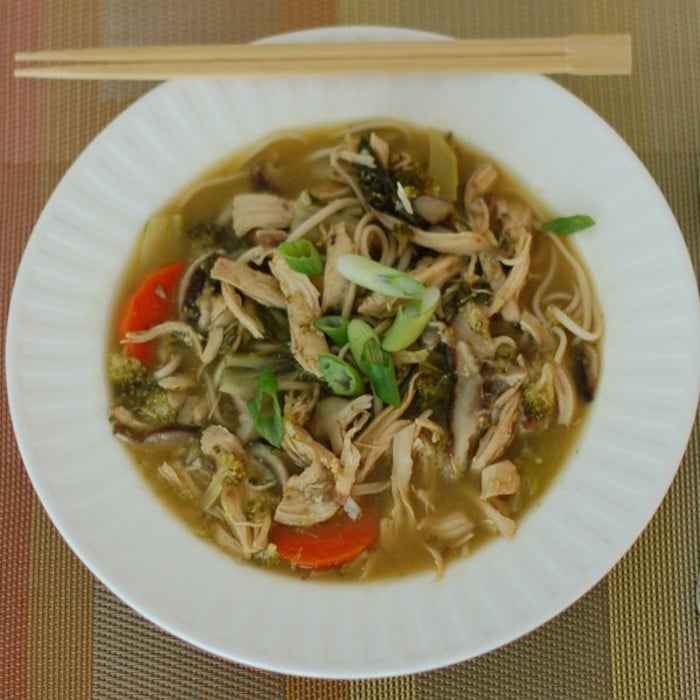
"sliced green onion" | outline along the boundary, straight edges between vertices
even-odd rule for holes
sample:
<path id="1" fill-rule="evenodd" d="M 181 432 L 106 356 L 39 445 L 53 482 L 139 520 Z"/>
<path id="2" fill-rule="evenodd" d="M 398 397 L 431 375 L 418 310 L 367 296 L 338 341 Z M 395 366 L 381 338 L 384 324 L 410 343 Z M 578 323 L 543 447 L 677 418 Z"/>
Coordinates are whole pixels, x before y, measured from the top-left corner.
<path id="1" fill-rule="evenodd" d="M 283 436 L 283 426 L 281 410 L 277 393 L 277 380 L 275 374 L 269 369 L 265 369 L 260 375 L 258 380 L 255 398 L 247 403 L 249 407 L 254 424 L 260 435 L 275 447 L 281 447 Z"/>
<path id="2" fill-rule="evenodd" d="M 338 346 L 344 346 L 348 341 L 348 330 L 349 320 L 338 315 L 330 315 L 318 318 L 313 325 L 323 333 Z"/>
<path id="3" fill-rule="evenodd" d="M 308 239 L 301 238 L 294 241 L 286 241 L 280 244 L 277 250 L 292 270 L 307 275 L 320 275 L 323 271 L 323 263 L 316 247 Z"/>
<path id="4" fill-rule="evenodd" d="M 358 365 L 370 380 L 374 394 L 390 405 L 399 405 L 400 397 L 391 355 L 381 348 L 378 336 L 370 325 L 359 319 L 352 319 L 348 326 L 348 338 L 352 355 Z"/>
<path id="5" fill-rule="evenodd" d="M 420 296 L 424 291 L 424 287 L 419 280 L 407 274 L 362 256 L 354 254 L 343 254 L 336 261 L 337 268 L 341 275 L 350 281 L 363 287 L 387 296 L 408 299 Z"/>
<path id="6" fill-rule="evenodd" d="M 399 405 L 401 400 L 392 359 L 390 354 L 382 349 L 377 340 L 371 339 L 364 347 L 361 358 L 361 365 L 369 378 L 372 386 L 373 392 L 386 403 L 395 406 Z"/>
<path id="7" fill-rule="evenodd" d="M 364 387 L 364 383 L 360 374 L 356 368 L 333 354 L 325 353 L 318 356 L 318 365 L 320 373 L 335 395 L 355 397 L 362 393 Z"/>
<path id="8" fill-rule="evenodd" d="M 419 299 L 412 300 L 400 307 L 393 323 L 384 336 L 382 342 L 382 346 L 386 351 L 394 352 L 405 349 L 418 339 L 432 317 L 439 303 L 440 297 L 440 290 L 436 287 L 429 287 Z"/>
<path id="9" fill-rule="evenodd" d="M 596 223 L 594 219 L 587 215 L 578 214 L 566 217 L 561 217 L 553 219 L 542 224 L 542 230 L 561 235 L 569 235 L 591 227 Z"/>
<path id="10" fill-rule="evenodd" d="M 372 327 L 365 322 L 359 319 L 354 319 L 349 322 L 347 331 L 352 355 L 359 367 L 364 370 L 361 362 L 362 354 L 366 344 L 372 340 L 378 341 L 378 337 Z"/>

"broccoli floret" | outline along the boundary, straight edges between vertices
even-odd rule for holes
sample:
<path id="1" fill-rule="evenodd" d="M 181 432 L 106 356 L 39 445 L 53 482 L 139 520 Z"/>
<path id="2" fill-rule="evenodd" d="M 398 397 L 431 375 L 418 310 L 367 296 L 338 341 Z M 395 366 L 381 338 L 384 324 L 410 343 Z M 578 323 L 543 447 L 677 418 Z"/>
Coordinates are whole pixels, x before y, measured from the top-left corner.
<path id="1" fill-rule="evenodd" d="M 401 182 L 410 197 L 415 197 L 419 195 L 439 196 L 439 187 L 432 178 L 428 175 L 426 163 L 416 160 L 411 160 L 407 162 L 401 155 L 392 156 L 390 167 L 390 172 L 395 179 Z"/>
<path id="2" fill-rule="evenodd" d="M 186 236 L 190 243 L 192 257 L 195 258 L 209 250 L 223 246 L 228 238 L 226 228 L 214 222 L 208 223 L 200 223 L 196 224 L 187 230 Z"/>
<path id="3" fill-rule="evenodd" d="M 440 421 L 445 418 L 451 400 L 452 380 L 451 375 L 447 369 L 433 363 L 433 361 L 428 360 L 420 366 L 419 373 L 415 383 L 415 392 L 414 405 L 419 413 L 429 409 L 433 411 L 434 420 Z"/>
<path id="4" fill-rule="evenodd" d="M 224 480 L 227 484 L 236 485 L 242 481 L 247 475 L 247 468 L 245 464 L 239 457 L 232 453 L 222 451 L 216 455 L 216 462 L 219 469 L 226 469 Z"/>
<path id="5" fill-rule="evenodd" d="M 543 366 L 541 374 L 537 381 L 529 384 L 524 388 L 522 398 L 522 404 L 526 415 L 531 418 L 538 420 L 544 419 L 553 411 L 556 401 L 553 382 L 553 373 L 551 365 L 548 363 Z"/>
<path id="6" fill-rule="evenodd" d="M 161 388 L 149 371 L 138 359 L 118 353 L 112 353 L 109 362 L 109 378 L 114 394 L 115 402 L 127 408 L 139 418 L 152 423 L 165 424 L 173 422 L 176 416 L 175 411 L 169 403 L 166 391 Z"/>

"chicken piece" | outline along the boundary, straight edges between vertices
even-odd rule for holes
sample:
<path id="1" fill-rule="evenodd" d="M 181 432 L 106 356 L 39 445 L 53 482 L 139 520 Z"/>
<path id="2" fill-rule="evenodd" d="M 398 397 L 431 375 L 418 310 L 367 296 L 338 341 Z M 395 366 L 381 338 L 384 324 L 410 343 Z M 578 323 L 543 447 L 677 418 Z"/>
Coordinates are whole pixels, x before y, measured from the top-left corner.
<path id="1" fill-rule="evenodd" d="M 231 260 L 225 257 L 220 257 L 215 261 L 210 274 L 211 278 L 230 284 L 246 296 L 265 306 L 282 309 L 286 309 L 285 297 L 280 288 L 278 281 L 272 276 L 251 268 L 247 265 L 240 262 Z"/>
<path id="2" fill-rule="evenodd" d="M 269 193 L 243 193 L 235 196 L 233 200 L 232 213 L 234 231 L 239 238 L 254 229 L 285 229 L 290 226 L 294 211 L 294 202 Z"/>
<path id="3" fill-rule="evenodd" d="M 497 460 L 505 451 L 511 443 L 515 436 L 521 395 L 521 385 L 516 385 L 506 392 L 508 399 L 502 402 L 502 406 L 498 406 L 500 410 L 496 423 L 487 431 L 480 441 L 475 455 L 471 463 L 471 468 L 475 470 L 481 470 L 487 465 Z"/>
<path id="4" fill-rule="evenodd" d="M 458 342 L 454 354 L 456 380 L 452 400 L 450 415 L 450 423 L 452 438 L 452 444 L 451 448 L 455 470 L 459 474 L 464 473 L 467 468 L 477 440 L 481 431 L 483 380 L 478 362 L 473 353 L 465 342 Z"/>
<path id="5" fill-rule="evenodd" d="M 225 486 L 221 493 L 221 503 L 224 519 L 238 543 L 240 548 L 240 555 L 247 560 L 267 547 L 269 531 L 272 521 L 271 516 L 267 513 L 254 520 L 248 518 L 246 511 L 247 506 L 246 489 L 232 486 Z"/>
<path id="6" fill-rule="evenodd" d="M 326 249 L 326 261 L 324 272 L 321 308 L 324 313 L 331 309 L 337 310 L 341 309 L 349 288 L 350 284 L 338 271 L 336 261 L 343 254 L 355 252 L 355 247 L 343 223 L 335 224 L 329 231 Z"/>
<path id="7" fill-rule="evenodd" d="M 503 460 L 489 465 L 484 468 L 481 473 L 481 499 L 488 499 L 499 496 L 510 495 L 519 492 L 521 481 L 520 475 L 516 466 L 511 460 Z"/>
<path id="8" fill-rule="evenodd" d="M 313 324 L 321 314 L 318 291 L 307 276 L 292 270 L 279 254 L 275 253 L 270 261 L 270 270 L 279 283 L 285 297 L 290 328 L 292 354 L 303 369 L 320 378 L 318 355 L 330 352 L 325 337 Z"/>
<path id="9" fill-rule="evenodd" d="M 363 482 L 371 472 L 376 463 L 388 449 L 395 434 L 411 422 L 401 418 L 413 399 L 415 392 L 415 385 L 418 374 L 415 374 L 411 380 L 408 389 L 399 406 L 388 406 L 372 420 L 357 438 L 356 442 L 362 455 L 362 464 L 357 477 L 357 483 Z"/>
<path id="10" fill-rule="evenodd" d="M 363 426 L 370 417 L 373 398 L 367 393 L 351 400 L 334 396 L 324 399 L 318 403 L 315 409 L 312 423 L 314 427 L 312 431 L 313 436 L 318 440 L 328 441 L 334 454 L 340 455 L 346 434 L 350 427 L 359 424 Z"/>
<path id="11" fill-rule="evenodd" d="M 391 487 L 393 502 L 391 513 L 380 521 L 380 541 L 385 548 L 390 549 L 396 544 L 398 538 L 406 527 L 416 527 L 416 518 L 410 499 L 410 487 L 413 464 L 412 450 L 416 431 L 416 424 L 410 423 L 394 434 L 392 445 L 392 464 Z"/>
<path id="12" fill-rule="evenodd" d="M 469 255 L 482 251 L 496 248 L 497 243 L 491 232 L 477 233 L 472 231 L 442 232 L 425 231 L 420 229 L 412 228 L 412 243 L 433 250 L 440 253 L 460 255 Z"/>
<path id="13" fill-rule="evenodd" d="M 261 340 L 264 336 L 264 328 L 258 319 L 254 318 L 247 313 L 243 307 L 241 297 L 236 293 L 235 289 L 232 285 L 222 282 L 221 286 L 222 296 L 233 316 L 240 324 L 250 332 L 253 338 Z"/>
<path id="14" fill-rule="evenodd" d="M 470 176 L 465 187 L 464 198 L 464 207 L 467 211 L 470 205 L 476 198 L 481 197 L 489 191 L 493 186 L 498 176 L 498 172 L 492 163 L 488 162 L 478 167 Z"/>
<path id="15" fill-rule="evenodd" d="M 496 254 L 492 251 L 483 251 L 478 254 L 478 259 L 489 285 L 495 294 L 500 288 L 506 282 L 506 275 Z M 516 301 L 512 298 L 503 302 L 500 306 L 500 310 L 501 314 L 506 321 L 513 323 L 518 323 L 520 316 L 520 310 Z"/>
<path id="16" fill-rule="evenodd" d="M 334 479 L 330 472 L 318 462 L 313 462 L 299 474 L 290 476 L 284 486 L 282 498 L 275 511 L 274 520 L 280 523 L 293 526 L 304 527 L 328 520 L 339 510 L 340 506 L 336 498 Z"/>
<path id="17" fill-rule="evenodd" d="M 443 555 L 446 550 L 461 550 L 464 554 L 468 549 L 468 545 L 475 533 L 475 524 L 463 511 L 454 511 L 443 515 L 432 516 L 423 520 L 418 526 L 425 538 L 423 545 L 432 556 L 437 570 L 437 576 L 440 577 L 444 571 L 444 560 Z"/>
<path id="18" fill-rule="evenodd" d="M 471 174 L 464 191 L 463 204 L 471 230 L 482 235 L 489 231 L 490 223 L 490 215 L 488 206 L 483 197 L 494 185 L 498 175 L 495 167 L 490 162 L 480 166 Z"/>
<path id="19" fill-rule="evenodd" d="M 244 447 L 239 438 L 225 427 L 220 425 L 210 425 L 202 433 L 200 440 L 200 444 L 203 454 L 215 458 L 215 459 L 223 453 L 228 453 L 233 454 L 247 462 L 247 455 Z"/>
<path id="20" fill-rule="evenodd" d="M 494 294 L 488 310 L 488 315 L 492 316 L 502 310 L 505 305 L 510 302 L 517 304 L 519 295 L 526 282 L 530 267 L 530 253 L 532 236 L 523 228 L 516 244 L 516 252 L 511 269 L 502 285 L 498 287 Z"/>
<path id="21" fill-rule="evenodd" d="M 507 538 L 511 538 L 515 534 L 516 526 L 515 521 L 503 513 L 497 506 L 499 502 L 496 497 L 490 501 L 484 500 L 480 500 L 481 505 L 481 509 L 485 517 L 496 529 L 501 535 Z"/>

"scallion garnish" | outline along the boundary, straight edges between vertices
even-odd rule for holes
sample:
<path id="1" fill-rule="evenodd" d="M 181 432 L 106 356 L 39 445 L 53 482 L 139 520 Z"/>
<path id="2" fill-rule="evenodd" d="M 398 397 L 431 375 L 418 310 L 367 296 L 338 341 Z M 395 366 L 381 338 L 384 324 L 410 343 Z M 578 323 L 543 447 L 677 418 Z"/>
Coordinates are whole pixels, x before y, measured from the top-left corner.
<path id="1" fill-rule="evenodd" d="M 390 354 L 381 348 L 376 339 L 371 339 L 365 346 L 361 355 L 363 369 L 369 378 L 375 394 L 386 403 L 395 406 L 399 405 L 401 401 L 392 358 Z"/>
<path id="2" fill-rule="evenodd" d="M 277 380 L 273 370 L 266 369 L 259 375 L 255 398 L 247 403 L 249 407 L 254 424 L 260 435 L 275 447 L 281 447 L 283 436 L 283 426 L 281 410 L 278 398 Z"/>
<path id="3" fill-rule="evenodd" d="M 328 316 L 320 317 L 315 321 L 314 326 L 323 333 L 338 346 L 341 347 L 348 342 L 348 328 L 349 320 L 338 315 L 330 315 Z"/>
<path id="4" fill-rule="evenodd" d="M 292 270 L 307 275 L 320 275 L 323 271 L 323 263 L 316 247 L 306 239 L 302 238 L 294 241 L 286 241 L 280 244 L 277 250 Z"/>
<path id="5" fill-rule="evenodd" d="M 362 393 L 364 387 L 364 383 L 360 374 L 356 368 L 333 354 L 325 353 L 318 356 L 318 367 L 321 374 L 324 379 L 328 384 L 333 393 L 340 396 L 346 396 L 355 397 Z"/>
<path id="6" fill-rule="evenodd" d="M 399 309 L 393 323 L 382 339 L 382 348 L 391 352 L 403 350 L 412 344 L 421 334 L 434 314 L 440 299 L 440 290 L 436 287 L 429 287 L 419 299 L 410 300 Z"/>
<path id="7" fill-rule="evenodd" d="M 359 319 L 352 319 L 348 326 L 348 338 L 352 355 L 358 365 L 370 380 L 374 394 L 390 405 L 397 405 L 401 402 L 392 358 L 390 354 L 381 348 L 378 336 L 369 324 Z"/>
<path id="8" fill-rule="evenodd" d="M 587 215 L 578 214 L 566 217 L 555 218 L 542 224 L 541 229 L 545 231 L 560 235 L 569 235 L 591 227 L 596 223 L 594 219 Z"/>
<path id="9" fill-rule="evenodd" d="M 361 363 L 362 353 L 366 344 L 371 340 L 376 340 L 378 345 L 378 337 L 372 327 L 367 323 L 359 319 L 352 319 L 349 323 L 347 328 L 348 340 L 350 344 L 350 349 L 353 357 L 360 368 L 364 371 Z"/>
<path id="10" fill-rule="evenodd" d="M 340 255 L 336 262 L 337 268 L 341 275 L 350 281 L 363 287 L 387 296 L 408 299 L 420 296 L 424 291 L 424 287 L 420 281 L 407 274 L 362 256 L 354 254 Z"/>

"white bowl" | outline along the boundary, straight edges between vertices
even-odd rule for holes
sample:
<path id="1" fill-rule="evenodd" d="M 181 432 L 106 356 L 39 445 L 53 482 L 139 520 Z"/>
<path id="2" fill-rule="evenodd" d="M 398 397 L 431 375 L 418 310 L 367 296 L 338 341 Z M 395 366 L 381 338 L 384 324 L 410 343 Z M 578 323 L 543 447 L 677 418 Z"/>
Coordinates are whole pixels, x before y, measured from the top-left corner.
<path id="1" fill-rule="evenodd" d="M 467 659 L 509 642 L 555 616 L 598 582 L 631 546 L 658 507 L 682 458 L 693 420 L 700 383 L 700 316 L 695 280 L 681 233 L 655 183 L 625 143 L 587 106 L 547 78 L 521 75 L 309 78 L 169 82 L 154 89 L 113 121 L 88 147 L 63 178 L 38 220 L 22 261 L 12 298 L 7 337 L 7 377 L 11 412 L 21 452 L 35 488 L 58 530 L 91 571 L 124 601 L 159 626 L 203 649 L 236 661 L 281 672 L 326 677 L 368 677 L 415 672 Z M 452 131 L 508 168 L 557 213 L 586 212 L 598 220 L 597 228 L 576 237 L 575 244 L 593 276 L 607 325 L 602 348 L 604 368 L 598 394 L 577 449 L 536 509 L 527 515 L 513 541 L 494 541 L 469 558 L 450 565 L 441 581 L 430 572 L 390 581 L 344 584 L 294 580 L 238 563 L 194 535 L 155 498 L 110 430 L 105 373 L 107 326 L 121 271 L 146 218 L 188 182 L 220 158 L 278 129 L 361 119 L 386 115 Z M 353 27 L 302 34 L 303 39 L 412 39 L 426 34 Z"/>

